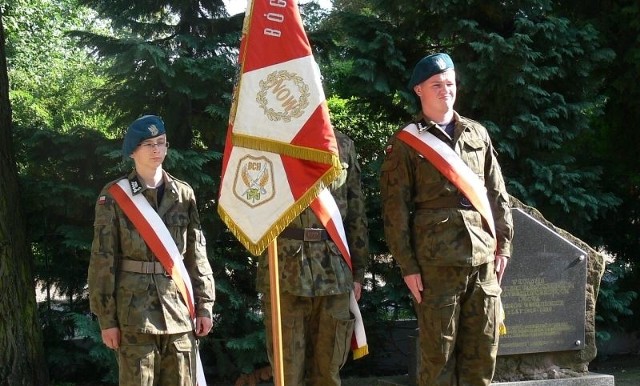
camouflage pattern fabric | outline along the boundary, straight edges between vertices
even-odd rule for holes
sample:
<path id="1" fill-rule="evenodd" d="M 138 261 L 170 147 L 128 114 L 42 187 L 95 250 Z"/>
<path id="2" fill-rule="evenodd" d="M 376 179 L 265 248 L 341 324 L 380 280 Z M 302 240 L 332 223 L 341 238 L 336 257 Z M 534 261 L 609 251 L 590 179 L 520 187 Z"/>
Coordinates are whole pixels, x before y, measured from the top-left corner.
<path id="1" fill-rule="evenodd" d="M 281 294 L 282 345 L 284 384 L 288 386 L 337 386 L 341 384 L 339 371 L 346 361 L 349 353 L 355 319 L 349 313 L 349 294 L 343 294 L 331 296 L 304 297 L 287 294 Z M 271 328 L 271 306 L 269 296 L 264 296 L 263 301 L 265 312 L 264 321 L 267 333 L 267 348 L 270 361 L 273 363 L 273 346 Z"/>
<path id="2" fill-rule="evenodd" d="M 496 226 L 497 244 L 483 223 L 480 214 L 474 210 L 464 210 L 459 207 L 432 208 L 430 204 L 448 198 L 455 202 L 460 196 L 459 191 L 436 168 L 414 149 L 394 136 L 390 139 L 381 171 L 381 193 L 386 241 L 393 256 L 401 267 L 403 276 L 420 272 L 420 267 L 426 265 L 461 266 L 476 266 L 494 260 L 494 252 L 510 257 L 513 226 L 508 196 L 499 164 L 486 129 L 478 123 L 455 114 L 456 121 L 453 141 L 445 137 L 444 133 L 434 128 L 432 122 L 427 124 L 433 134 L 448 143 L 468 166 L 484 181 Z"/>
<path id="3" fill-rule="evenodd" d="M 363 282 L 369 251 L 367 221 L 363 195 L 361 189 L 360 170 L 353 141 L 344 134 L 336 132 L 342 172 L 329 188 L 340 210 L 352 259 L 353 274 L 332 240 L 308 242 L 278 237 L 279 282 L 281 297 L 281 319 L 283 323 L 283 355 L 286 385 L 340 385 L 339 370 L 343 364 L 349 351 L 354 322 L 349 310 L 349 296 L 354 281 Z M 269 298 L 269 270 L 267 254 L 260 256 L 257 280 L 257 288 L 265 294 L 263 298 Z M 324 228 L 311 209 L 307 208 L 288 226 L 296 228 Z M 268 336 L 271 340 L 270 317 L 264 318 Z M 270 305 L 268 300 L 265 304 L 265 314 L 270 315 Z M 269 356 L 273 351 L 269 347 Z M 307 384 L 301 381 L 302 376 Z"/>
<path id="4" fill-rule="evenodd" d="M 458 267 L 426 266 L 421 275 L 424 285 L 423 300 L 420 304 L 414 303 L 418 320 L 420 349 L 420 365 L 418 371 L 418 385 L 423 386 L 490 385 L 494 372 L 499 340 L 498 317 L 498 301 L 501 290 L 496 277 L 494 264 L 492 262 L 476 267 Z"/>
<path id="5" fill-rule="evenodd" d="M 119 378 L 119 386 L 160 386 L 195 385 L 195 359 L 197 345 L 193 333 L 159 335 L 147 334 L 132 332 L 127 332 L 122 335 L 121 345 L 118 350 Z"/>
<path id="6" fill-rule="evenodd" d="M 496 240 L 492 237 L 478 212 L 472 208 L 465 208 L 459 204 L 462 197 L 457 188 L 417 151 L 395 136 L 390 139 L 381 171 L 381 194 L 386 242 L 403 275 L 421 274 L 424 289 L 422 304 L 415 304 L 420 328 L 421 369 L 419 385 L 488 385 L 493 374 L 499 330 L 496 321 L 496 305 L 500 291 L 493 262 L 496 254 L 510 256 L 513 225 L 508 196 L 496 154 L 486 129 L 478 123 L 454 113 L 455 126 L 452 139 L 432 122 L 421 120 L 429 131 L 449 145 L 485 184 L 496 227 Z"/>
<path id="7" fill-rule="evenodd" d="M 146 334 L 151 335 L 144 339 L 155 339 L 155 335 L 187 334 L 193 336 L 193 324 L 187 307 L 174 281 L 168 275 L 126 272 L 119 270 L 121 259 L 150 262 L 157 260 L 133 225 L 108 192 L 108 188 L 117 180 L 106 185 L 101 192 L 95 207 L 94 236 L 88 274 L 89 296 L 91 311 L 97 316 L 101 329 L 120 327 L 123 343 L 126 336 L 135 336 L 140 340 Z M 206 242 L 201 227 L 193 190 L 187 183 L 180 181 L 165 173 L 163 199 L 158 200 L 158 189 L 144 188 L 137 194 L 142 194 L 157 211 L 168 229 L 182 255 L 192 283 L 196 315 L 211 318 L 215 294 L 213 273 L 206 254 Z M 127 368 L 120 365 L 121 374 L 134 374 L 136 368 Z M 142 187 L 134 170 L 127 178 Z M 134 363 L 128 359 L 125 363 Z"/>

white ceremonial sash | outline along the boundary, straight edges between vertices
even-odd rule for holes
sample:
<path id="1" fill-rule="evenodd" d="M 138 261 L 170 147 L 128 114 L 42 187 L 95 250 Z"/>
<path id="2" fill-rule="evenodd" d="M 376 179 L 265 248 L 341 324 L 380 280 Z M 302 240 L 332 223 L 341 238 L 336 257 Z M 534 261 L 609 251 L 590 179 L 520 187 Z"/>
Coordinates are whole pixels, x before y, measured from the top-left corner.
<path id="1" fill-rule="evenodd" d="M 162 219 L 142 194 L 132 195 L 129 179 L 123 179 L 109 188 L 110 193 L 154 254 L 167 272 L 175 282 L 188 308 L 194 327 L 196 317 L 191 280 L 178 248 Z M 196 377 L 198 386 L 207 386 L 204 375 L 203 368 L 198 351 L 196 351 Z"/>
<path id="2" fill-rule="evenodd" d="M 341 252 L 350 269 L 353 270 L 350 253 L 347 241 L 343 222 L 336 202 L 328 189 L 324 188 L 315 200 L 310 205 L 312 209 L 327 231 L 333 241 Z M 368 347 L 364 325 L 357 301 L 356 301 L 353 289 L 350 293 L 350 310 L 353 314 L 355 318 L 355 323 L 351 346 L 353 354 L 353 359 L 358 359 L 368 354 Z"/>
<path id="3" fill-rule="evenodd" d="M 450 181 L 461 191 L 474 207 L 481 215 L 487 224 L 493 237 L 496 237 L 495 225 L 490 204 L 487 196 L 486 189 L 479 177 L 467 166 L 453 149 L 434 135 L 427 131 L 419 131 L 417 125 L 412 123 L 398 133 L 397 137 L 416 150 L 428 160 Z"/>

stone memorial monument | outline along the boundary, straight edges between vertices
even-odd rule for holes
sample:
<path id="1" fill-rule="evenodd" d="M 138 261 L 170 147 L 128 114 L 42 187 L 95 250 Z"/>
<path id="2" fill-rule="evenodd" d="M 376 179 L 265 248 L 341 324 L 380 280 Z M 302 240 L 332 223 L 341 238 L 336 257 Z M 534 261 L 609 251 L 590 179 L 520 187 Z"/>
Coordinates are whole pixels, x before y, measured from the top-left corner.
<path id="1" fill-rule="evenodd" d="M 511 197 L 513 210 L 515 232 L 513 258 L 508 267 L 503 280 L 503 301 L 506 317 L 507 334 L 501 338 L 498 361 L 494 383 L 500 385 L 506 382 L 538 380 L 547 382 L 537 384 L 614 385 L 613 376 L 589 374 L 588 365 L 596 357 L 595 318 L 596 300 L 605 265 L 604 256 L 564 230 L 556 228 L 536 210 Z M 563 379 L 575 381 L 572 383 L 550 381 Z M 576 383 L 581 378 L 588 378 L 588 383 Z"/>

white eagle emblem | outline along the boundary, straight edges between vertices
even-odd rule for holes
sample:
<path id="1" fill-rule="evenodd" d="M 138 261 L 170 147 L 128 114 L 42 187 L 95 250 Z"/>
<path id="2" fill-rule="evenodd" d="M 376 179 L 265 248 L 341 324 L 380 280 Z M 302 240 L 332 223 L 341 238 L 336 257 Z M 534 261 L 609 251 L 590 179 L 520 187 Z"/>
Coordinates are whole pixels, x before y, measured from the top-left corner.
<path id="1" fill-rule="evenodd" d="M 270 160 L 265 157 L 259 157 L 245 156 L 239 161 L 236 171 L 233 190 L 236 197 L 251 207 L 255 207 L 264 203 L 272 199 L 275 195 L 275 187 L 273 179 L 273 166 Z"/>
<path id="2" fill-rule="evenodd" d="M 148 129 L 152 137 L 154 137 L 158 135 L 159 131 L 155 124 L 150 124 L 152 125 L 148 126 Z"/>

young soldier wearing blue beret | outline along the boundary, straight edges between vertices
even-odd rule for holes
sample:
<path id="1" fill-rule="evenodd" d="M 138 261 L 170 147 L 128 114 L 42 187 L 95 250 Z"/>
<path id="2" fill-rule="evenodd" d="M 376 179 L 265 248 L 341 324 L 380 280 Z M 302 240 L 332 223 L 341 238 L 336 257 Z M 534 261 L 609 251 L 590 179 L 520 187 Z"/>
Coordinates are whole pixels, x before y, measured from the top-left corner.
<path id="1" fill-rule="evenodd" d="M 196 336 L 206 336 L 212 328 L 212 309 L 215 295 L 213 274 L 206 254 L 206 244 L 201 228 L 193 190 L 188 184 L 172 177 L 162 167 L 168 147 L 164 124 L 160 117 L 147 115 L 136 120 L 128 127 L 123 144 L 123 157 L 134 160 L 135 169 L 127 176 L 107 184 L 101 192 L 95 208 L 94 237 L 88 274 L 90 309 L 98 317 L 104 344 L 118 353 L 119 373 L 119 385 L 196 385 Z M 193 302 L 185 301 L 182 292 L 187 286 L 182 283 L 189 283 Z M 130 208 L 131 202 L 141 212 L 138 216 Z M 176 263 L 168 263 L 166 256 L 174 256 Z M 130 201 L 123 199 L 119 192 L 124 192 Z M 138 224 L 149 224 L 146 229 Z M 180 273 L 181 260 L 184 270 Z M 153 241 L 154 235 L 160 242 Z"/>
<path id="2" fill-rule="evenodd" d="M 420 100 L 421 116 L 391 137 L 387 147 L 381 175 L 381 192 L 386 241 L 395 260 L 399 263 L 405 282 L 413 297 L 419 326 L 420 360 L 417 384 L 425 386 L 489 385 L 493 376 L 498 346 L 500 315 L 500 282 L 510 254 L 513 229 L 508 197 L 496 154 L 486 129 L 479 123 L 459 115 L 453 108 L 456 97 L 456 75 L 453 62 L 446 53 L 425 56 L 415 67 L 408 86 Z"/>

